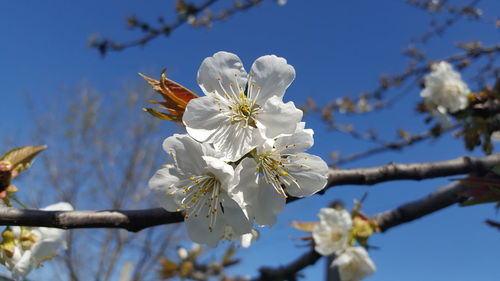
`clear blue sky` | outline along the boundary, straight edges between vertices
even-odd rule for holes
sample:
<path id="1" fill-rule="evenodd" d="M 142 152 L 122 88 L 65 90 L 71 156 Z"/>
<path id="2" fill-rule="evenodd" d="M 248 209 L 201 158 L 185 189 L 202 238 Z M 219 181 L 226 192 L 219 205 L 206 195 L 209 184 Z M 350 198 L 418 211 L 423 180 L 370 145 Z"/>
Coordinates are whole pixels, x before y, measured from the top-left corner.
<path id="1" fill-rule="evenodd" d="M 134 38 L 138 33 L 125 30 L 124 18 L 130 15 L 153 19 L 159 16 L 171 17 L 171 1 L 94 1 L 32 1 L 0 1 L 0 108 L 2 133 L 24 136 L 24 144 L 30 144 L 27 134 L 33 126 L 23 100 L 24 94 L 29 92 L 35 103 L 42 106 L 65 87 L 75 87 L 84 82 L 94 87 L 101 93 L 122 91 L 126 87 L 143 83 L 137 71 L 156 76 L 165 66 L 171 78 L 198 92 L 196 73 L 202 60 L 220 50 L 234 52 L 240 56 L 248 69 L 255 58 L 267 54 L 276 54 L 286 58 L 296 69 L 297 77 L 284 98 L 301 105 L 310 95 L 320 103 L 376 87 L 379 74 L 403 72 L 406 62 L 400 52 L 413 36 L 421 34 L 429 28 L 430 16 L 405 4 L 403 0 L 393 1 L 299 1 L 289 0 L 287 5 L 282 7 L 271 1 L 264 1 L 262 7 L 238 15 L 207 30 L 182 26 L 169 38 L 160 38 L 143 47 L 130 49 L 101 58 L 96 51 L 87 48 L 87 40 L 91 34 L 98 33 L 120 41 Z M 497 218 L 492 205 L 469 208 L 453 207 L 372 237 L 371 243 L 381 248 L 370 253 L 378 268 L 377 273 L 365 280 L 372 281 L 403 280 L 407 281 L 438 280 L 468 281 L 473 280 L 500 280 L 498 265 L 500 249 L 499 232 L 482 224 L 486 218 Z M 272 229 L 262 231 L 262 238 L 249 249 L 240 251 L 244 263 L 233 272 L 253 276 L 261 265 L 274 266 L 291 261 L 305 251 L 294 238 L 303 234 L 288 227 L 291 220 L 315 220 L 317 211 L 335 199 L 341 199 L 351 207 L 354 199 L 369 191 L 369 196 L 364 209 L 369 214 L 375 214 L 426 194 L 449 182 L 447 178 L 419 182 L 402 181 L 367 187 L 345 186 L 332 189 L 323 196 L 317 196 L 290 204 Z M 388 111 L 348 119 L 361 128 L 376 127 L 387 138 L 395 138 L 395 128 L 405 128 L 417 133 L 425 128 L 422 118 L 414 112 L 419 90 L 415 89 Z M 349 167 L 365 167 L 393 162 L 412 162 L 450 159 L 466 154 L 460 141 L 447 137 L 434 143 L 428 142 L 416 146 L 403 153 L 388 153 L 354 163 Z M 437 58 L 458 52 L 452 43 L 480 39 L 487 44 L 498 42 L 499 32 L 493 25 L 477 24 L 462 21 L 440 38 L 433 39 L 427 47 L 431 56 Z M 307 117 L 308 125 L 316 130 L 316 146 L 310 151 L 326 158 L 331 151 L 340 151 L 346 154 L 370 148 L 371 144 L 353 140 L 337 133 L 326 132 L 317 118 Z M 321 280 L 325 265 L 321 262 L 305 271 L 305 280 Z M 481 3 L 487 15 L 498 16 L 500 1 L 486 0 Z"/>

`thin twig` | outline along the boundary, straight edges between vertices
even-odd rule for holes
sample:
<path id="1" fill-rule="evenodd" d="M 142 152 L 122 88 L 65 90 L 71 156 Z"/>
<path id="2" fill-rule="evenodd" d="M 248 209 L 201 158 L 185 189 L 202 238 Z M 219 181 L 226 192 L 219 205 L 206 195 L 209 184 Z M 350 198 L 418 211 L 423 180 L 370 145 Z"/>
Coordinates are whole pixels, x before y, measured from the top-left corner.
<path id="1" fill-rule="evenodd" d="M 177 20 L 170 24 L 163 24 L 156 28 L 151 27 L 150 24 L 143 22 L 139 22 L 133 27 L 139 27 L 144 30 L 145 35 L 137 39 L 120 43 L 118 43 L 108 38 L 95 40 L 90 43 L 91 47 L 98 49 L 102 56 L 106 55 L 110 51 L 121 51 L 130 47 L 143 46 L 155 39 L 161 36 L 170 36 L 172 32 L 186 23 L 190 17 L 195 17 L 217 2 L 217 0 L 208 0 L 198 6 L 192 7 L 187 15 L 179 15 Z M 221 15 L 210 18 L 210 22 L 217 21 L 221 21 L 226 19 L 235 13 L 247 10 L 259 4 L 263 0 L 247 0 L 245 3 L 237 5 L 231 8 L 225 9 Z"/>
<path id="2" fill-rule="evenodd" d="M 380 153 L 388 151 L 399 151 L 406 147 L 434 137 L 435 137 L 435 133 L 431 130 L 410 136 L 409 138 L 383 144 L 377 147 L 364 151 L 346 156 L 338 159 L 331 164 L 334 166 L 338 166 L 361 159 Z M 442 129 L 441 134 L 460 128 L 461 124 L 455 124 L 455 125 Z"/>

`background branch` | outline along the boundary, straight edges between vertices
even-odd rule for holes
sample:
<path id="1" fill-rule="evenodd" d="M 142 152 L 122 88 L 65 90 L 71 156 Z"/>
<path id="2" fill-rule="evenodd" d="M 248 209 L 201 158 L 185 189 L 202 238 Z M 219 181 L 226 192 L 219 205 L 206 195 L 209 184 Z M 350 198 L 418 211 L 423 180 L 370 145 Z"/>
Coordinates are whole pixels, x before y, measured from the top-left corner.
<path id="1" fill-rule="evenodd" d="M 158 27 L 152 27 L 151 24 L 133 17 L 127 18 L 127 23 L 130 29 L 139 28 L 144 34 L 140 37 L 136 39 L 119 43 L 113 40 L 106 38 L 101 39 L 97 38 L 90 39 L 89 47 L 95 48 L 104 56 L 110 51 L 121 51 L 128 48 L 139 46 L 143 46 L 147 44 L 151 41 L 161 36 L 170 36 L 172 32 L 186 23 L 190 23 L 194 27 L 210 27 L 214 21 L 222 21 L 227 19 L 235 13 L 245 11 L 261 3 L 263 0 L 247 0 L 243 3 L 236 3 L 231 7 L 223 10 L 214 17 L 207 9 L 218 1 L 216 0 L 207 0 L 199 5 L 187 4 L 182 1 L 177 1 L 176 7 L 178 20 L 170 24 L 165 24 L 163 18 L 160 18 Z M 202 19 L 198 19 L 198 15 L 204 11 L 208 13 Z"/>
<path id="2" fill-rule="evenodd" d="M 395 209 L 375 215 L 372 219 L 376 221 L 382 232 L 386 231 L 390 228 L 409 222 L 437 211 L 466 199 L 461 193 L 469 187 L 461 182 L 454 182 L 436 190 L 425 197 L 401 205 Z"/>
<path id="3" fill-rule="evenodd" d="M 361 159 L 380 153 L 388 151 L 393 151 L 395 150 L 400 151 L 404 148 L 428 139 L 436 137 L 436 132 L 432 129 L 425 132 L 408 136 L 408 137 L 401 140 L 392 142 L 384 143 L 377 147 L 336 159 L 333 162 L 332 166 L 338 166 Z M 459 128 L 462 124 L 456 124 L 446 128 L 442 128 L 439 134 L 442 134 L 453 130 Z"/>
<path id="4" fill-rule="evenodd" d="M 297 280 L 297 273 L 306 267 L 315 264 L 322 256 L 312 249 L 302 255 L 297 259 L 291 263 L 287 265 L 274 268 L 268 267 L 263 267 L 259 270 L 261 275 L 257 278 L 251 280 L 253 281 L 261 281 L 282 280 L 286 280 L 293 281 Z"/>
<path id="5" fill-rule="evenodd" d="M 382 232 L 384 232 L 391 228 L 414 220 L 430 214 L 454 204 L 460 202 L 465 199 L 461 194 L 464 190 L 468 188 L 467 185 L 460 182 L 454 182 L 446 186 L 440 188 L 423 198 L 403 204 L 395 209 L 375 215 L 372 219 L 377 222 Z M 322 257 L 312 249 L 305 253 L 288 265 L 280 266 L 275 268 L 263 267 L 260 271 L 260 276 L 252 281 L 296 280 L 298 272 L 308 266 L 314 264 Z"/>

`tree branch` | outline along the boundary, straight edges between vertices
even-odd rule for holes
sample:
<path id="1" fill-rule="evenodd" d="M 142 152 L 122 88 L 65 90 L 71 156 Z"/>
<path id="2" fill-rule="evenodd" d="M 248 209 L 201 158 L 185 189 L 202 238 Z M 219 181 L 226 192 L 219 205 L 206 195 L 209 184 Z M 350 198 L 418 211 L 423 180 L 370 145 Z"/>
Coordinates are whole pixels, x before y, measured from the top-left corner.
<path id="1" fill-rule="evenodd" d="M 393 210 L 388 211 L 375 215 L 372 219 L 377 222 L 382 232 L 384 232 L 391 228 L 414 220 L 442 209 L 459 202 L 464 199 L 460 194 L 468 187 L 460 182 L 454 182 L 446 186 L 440 188 L 425 197 L 402 205 Z M 322 257 L 312 249 L 307 252 L 288 265 L 272 268 L 265 268 L 260 269 L 260 276 L 252 281 L 296 280 L 296 276 L 299 271 L 310 265 L 313 265 Z"/>
<path id="2" fill-rule="evenodd" d="M 65 229 L 80 228 L 121 228 L 135 232 L 150 227 L 165 224 L 175 223 L 183 221 L 183 214 L 169 212 L 161 208 L 137 210 L 74 211 L 56 211 L 22 210 L 14 208 L 5 207 L 0 209 L 0 225 L 16 225 L 61 228 Z M 392 163 L 387 165 L 369 168 L 349 169 L 331 169 L 326 189 L 339 185 L 371 185 L 382 182 L 397 180 L 418 180 L 464 174 L 473 172 L 484 173 L 496 165 L 500 165 L 500 153 L 483 157 L 463 157 L 446 161 L 408 164 L 398 164 Z M 290 198 L 289 203 L 299 198 Z"/>
<path id="3" fill-rule="evenodd" d="M 391 228 L 417 219 L 442 209 L 466 199 L 460 194 L 468 188 L 468 186 L 460 182 L 454 182 L 436 190 L 425 197 L 401 205 L 395 209 L 375 215 L 372 219 L 376 221 L 382 232 L 384 232 Z"/>
<path id="4" fill-rule="evenodd" d="M 178 213 L 169 212 L 161 208 L 137 210 L 115 210 L 93 211 L 51 211 L 29 210 L 22 210 L 8 207 L 0 208 L 0 225 L 15 225 L 32 226 L 51 227 L 67 229 L 78 228 L 122 228 L 132 232 L 136 232 L 149 227 L 165 224 L 175 223 L 183 221 L 183 216 L 180 212 Z"/>
<path id="5" fill-rule="evenodd" d="M 493 167 L 500 164 L 500 154 L 495 154 L 483 157 L 462 157 L 445 161 L 408 164 L 400 164 L 392 163 L 387 165 L 369 168 L 349 169 L 331 169 L 329 173 L 329 178 L 327 188 L 339 185 L 371 185 L 382 182 L 397 180 L 419 180 L 463 174 L 474 172 L 485 173 Z"/>
<path id="6" fill-rule="evenodd" d="M 253 281 L 263 281 L 282 280 L 286 280 L 293 281 L 297 280 L 297 273 L 306 267 L 315 264 L 322 256 L 313 249 L 301 255 L 298 259 L 287 265 L 274 268 L 266 267 L 259 269 L 261 275 L 257 278 L 251 280 Z"/>

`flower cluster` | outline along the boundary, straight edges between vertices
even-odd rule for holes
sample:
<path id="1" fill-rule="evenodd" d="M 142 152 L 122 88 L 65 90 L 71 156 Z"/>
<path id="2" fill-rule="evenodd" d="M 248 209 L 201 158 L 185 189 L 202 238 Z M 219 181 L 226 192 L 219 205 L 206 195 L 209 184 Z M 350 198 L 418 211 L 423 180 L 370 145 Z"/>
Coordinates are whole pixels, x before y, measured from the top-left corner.
<path id="1" fill-rule="evenodd" d="M 302 118 L 302 111 L 296 108 L 293 102 L 283 102 L 284 92 L 295 78 L 295 70 L 285 59 L 270 55 L 261 57 L 256 60 L 247 74 L 240 59 L 235 54 L 219 52 L 204 60 L 198 72 L 198 82 L 205 96 L 192 99 L 188 103 L 182 119 L 188 134 L 171 136 L 164 141 L 163 148 L 172 157 L 172 164 L 168 164 L 151 178 L 149 185 L 161 205 L 168 211 L 184 211 L 188 234 L 193 241 L 214 246 L 225 237 L 251 237 L 254 222 L 258 225 L 271 225 L 275 223 L 276 215 L 282 211 L 288 196 L 302 197 L 311 195 L 326 187 L 328 167 L 320 157 L 305 153 L 313 144 L 313 131 L 305 128 Z"/>
<path id="2" fill-rule="evenodd" d="M 433 64 L 431 67 L 432 72 L 424 77 L 425 87 L 420 94 L 424 101 L 425 107 L 428 112 L 443 123 L 448 122 L 448 114 L 457 112 L 464 109 L 468 106 L 468 98 L 470 91 L 468 87 L 461 78 L 460 73 L 454 71 L 452 66 L 447 61 L 443 61 Z"/>
<path id="3" fill-rule="evenodd" d="M 358 281 L 375 272 L 376 268 L 373 262 L 369 257 L 367 251 L 362 246 L 353 246 L 355 239 L 353 239 L 364 226 L 360 223 L 353 222 L 350 213 L 344 209 L 340 210 L 329 208 L 322 208 L 319 213 L 320 222 L 314 226 L 312 233 L 315 244 L 315 250 L 322 255 L 331 255 L 335 253 L 336 257 L 331 265 L 337 267 L 341 281 Z M 360 217 L 355 217 L 356 222 Z"/>
<path id="4" fill-rule="evenodd" d="M 65 241 L 62 237 L 66 230 L 52 228 L 40 227 L 23 227 L 16 226 L 6 228 L 2 233 L 3 240 L 0 244 L 0 262 L 12 272 L 12 277 L 17 280 L 28 274 L 34 268 L 40 267 L 44 261 L 48 260 L 54 257 L 58 249 L 65 246 Z M 69 211 L 74 209 L 69 203 L 61 202 L 42 209 L 48 211 Z"/>

